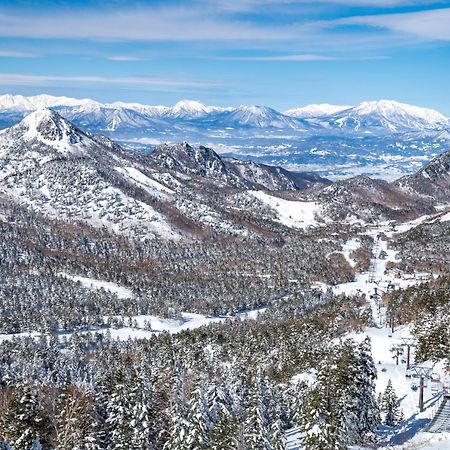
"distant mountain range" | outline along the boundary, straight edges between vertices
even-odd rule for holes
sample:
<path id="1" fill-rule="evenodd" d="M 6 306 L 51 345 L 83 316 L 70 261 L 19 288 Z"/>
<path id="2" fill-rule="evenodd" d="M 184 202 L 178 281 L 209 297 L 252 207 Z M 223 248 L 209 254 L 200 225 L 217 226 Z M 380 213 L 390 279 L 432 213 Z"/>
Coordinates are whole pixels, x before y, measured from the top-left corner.
<path id="1" fill-rule="evenodd" d="M 152 150 L 157 143 L 186 141 L 215 148 L 218 152 L 227 156 L 243 158 L 267 164 L 283 166 L 305 171 L 313 170 L 326 177 L 340 178 L 357 174 L 365 174 L 387 179 L 392 179 L 417 170 L 426 162 L 449 147 L 450 139 L 450 120 L 442 114 L 434 110 L 386 100 L 367 102 L 354 106 L 340 106 L 325 104 L 311 105 L 282 112 L 263 106 L 218 107 L 205 105 L 195 101 L 180 101 L 172 107 L 120 102 L 105 104 L 88 99 L 77 99 L 44 95 L 28 97 L 17 95 L 2 95 L 0 99 L 0 129 L 18 123 L 27 113 L 48 106 L 76 125 L 92 133 L 108 136 L 128 148 L 144 151 Z"/>
<path id="2" fill-rule="evenodd" d="M 447 130 L 450 126 L 449 118 L 434 110 L 387 100 L 364 102 L 355 106 L 342 106 L 326 104 L 310 105 L 286 111 L 282 113 L 266 106 L 255 106 L 221 107 L 205 105 L 196 101 L 180 101 L 172 107 L 143 105 L 144 104 L 120 102 L 105 104 L 88 99 L 78 99 L 45 95 L 26 97 L 18 95 L 2 95 L 0 99 L 0 112 L 9 112 L 25 113 L 42 108 L 54 108 L 60 110 L 61 114 L 71 119 L 83 117 L 86 124 L 94 124 L 104 131 L 114 131 L 120 128 L 124 130 L 147 127 L 150 131 L 154 125 L 161 125 L 158 121 L 165 121 L 169 124 L 172 120 L 190 122 L 217 127 L 242 127 L 315 130 L 319 129 L 348 131 L 365 130 L 369 132 L 437 131 Z"/>
<path id="3" fill-rule="evenodd" d="M 439 202 L 447 201 L 450 190 L 450 152 L 440 155 L 416 173 L 390 184 L 359 176 L 334 183 L 315 174 L 294 172 L 278 167 L 221 156 L 206 146 L 192 146 L 187 143 L 158 145 L 151 154 L 130 152 L 108 138 L 84 131 L 51 109 L 39 109 L 26 116 L 21 122 L 0 132 L 0 197 L 3 202 L 29 209 L 48 220 L 108 229 L 112 232 L 141 238 L 182 239 L 216 238 L 221 235 L 250 238 L 285 235 L 293 231 L 335 223 L 341 224 L 394 219 L 403 220 L 434 212 Z M 13 216 L 1 216 L 1 220 L 14 220 Z"/>

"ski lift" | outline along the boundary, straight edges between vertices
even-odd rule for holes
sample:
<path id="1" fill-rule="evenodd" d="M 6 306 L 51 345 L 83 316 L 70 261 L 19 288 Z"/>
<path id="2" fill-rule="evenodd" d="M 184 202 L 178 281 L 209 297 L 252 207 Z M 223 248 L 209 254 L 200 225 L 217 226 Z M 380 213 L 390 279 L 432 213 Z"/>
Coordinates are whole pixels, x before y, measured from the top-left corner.
<path id="1" fill-rule="evenodd" d="M 418 387 L 416 383 L 412 383 L 411 386 L 411 390 L 415 392 L 418 390 Z"/>
<path id="2" fill-rule="evenodd" d="M 433 373 L 432 373 L 430 379 L 431 377 L 431 392 L 433 392 L 435 393 L 440 391 L 442 386 L 441 380 L 439 374 Z"/>
<path id="3" fill-rule="evenodd" d="M 439 382 L 432 382 L 431 387 L 431 391 L 432 393 L 436 393 L 440 391 L 441 389 L 441 383 Z"/>

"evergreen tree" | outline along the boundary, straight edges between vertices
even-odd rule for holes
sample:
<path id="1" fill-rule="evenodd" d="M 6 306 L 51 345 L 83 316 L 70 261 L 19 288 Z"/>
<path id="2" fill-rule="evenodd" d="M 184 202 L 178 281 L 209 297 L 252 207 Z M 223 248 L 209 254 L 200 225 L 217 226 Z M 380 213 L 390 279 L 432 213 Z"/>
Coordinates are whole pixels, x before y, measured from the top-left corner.
<path id="1" fill-rule="evenodd" d="M 368 337 L 358 346 L 358 369 L 354 383 L 356 388 L 355 411 L 357 419 L 357 432 L 360 437 L 367 433 L 371 433 L 375 431 L 381 420 L 380 415 L 379 407 L 375 397 L 375 383 L 377 376 L 376 368 L 372 357 L 370 337 Z"/>
<path id="2" fill-rule="evenodd" d="M 69 382 L 67 382 L 61 390 L 56 402 L 54 422 L 55 435 L 54 440 L 55 450 L 65 450 L 69 448 L 75 450 L 82 449 L 85 439 L 89 434 L 92 423 L 91 405 L 86 393 Z"/>
<path id="3" fill-rule="evenodd" d="M 247 450 L 271 450 L 271 440 L 270 425 L 265 395 L 264 384 L 263 379 L 259 376 L 257 380 L 256 385 L 250 392 L 250 402 L 244 413 L 245 414 L 244 429 L 244 439 Z"/>
<path id="4" fill-rule="evenodd" d="M 399 401 L 393 388 L 391 379 L 389 379 L 388 383 L 382 397 L 381 410 L 385 415 L 384 419 L 384 423 L 389 426 L 395 426 L 399 422 L 400 416 L 400 412 Z"/>
<path id="5" fill-rule="evenodd" d="M 284 430 L 282 424 L 281 418 L 276 418 L 273 422 L 270 431 L 270 440 L 272 444 L 272 450 L 285 450 L 286 446 L 286 440 Z"/>
<path id="6" fill-rule="evenodd" d="M 1 426 L 1 434 L 5 442 L 14 450 L 28 450 L 44 441 L 49 433 L 49 426 L 48 419 L 44 414 L 39 405 L 37 398 L 30 385 L 26 384 L 18 386 L 3 418 Z"/>
<path id="7" fill-rule="evenodd" d="M 207 401 L 205 395 L 203 380 L 198 380 L 194 391 L 191 397 L 188 408 L 189 410 L 188 415 L 189 429 L 187 437 L 187 443 L 192 450 L 206 450 L 210 448 L 209 430 L 211 429 L 212 425 L 209 415 L 209 410 Z"/>
<path id="8" fill-rule="evenodd" d="M 300 441 L 304 450 L 327 450 L 334 449 L 336 442 L 330 413 L 328 407 L 325 393 L 318 387 L 314 387 L 309 394 L 303 412 L 300 428 L 301 436 Z"/>
<path id="9" fill-rule="evenodd" d="M 188 404 L 186 399 L 185 376 L 183 367 L 177 364 L 174 385 L 172 391 L 172 396 L 170 405 L 167 413 L 170 421 L 169 424 L 169 429 L 167 433 L 167 439 L 163 446 L 163 450 L 190 450 L 190 449 L 187 439 L 189 432 L 190 424 L 188 420 Z"/>
<path id="10" fill-rule="evenodd" d="M 131 382 L 131 390 L 132 408 L 130 416 L 131 418 L 130 424 L 133 431 L 129 448 L 133 450 L 147 450 L 152 448 L 151 439 L 152 441 L 152 433 L 150 419 L 152 404 L 153 391 L 150 382 L 136 375 L 135 375 Z"/>
<path id="11" fill-rule="evenodd" d="M 106 422 L 109 427 L 110 433 L 110 450 L 129 450 L 132 440 L 133 434 L 132 419 L 131 414 L 133 410 L 133 404 L 128 383 L 121 381 L 116 384 L 107 404 L 107 417 Z"/>

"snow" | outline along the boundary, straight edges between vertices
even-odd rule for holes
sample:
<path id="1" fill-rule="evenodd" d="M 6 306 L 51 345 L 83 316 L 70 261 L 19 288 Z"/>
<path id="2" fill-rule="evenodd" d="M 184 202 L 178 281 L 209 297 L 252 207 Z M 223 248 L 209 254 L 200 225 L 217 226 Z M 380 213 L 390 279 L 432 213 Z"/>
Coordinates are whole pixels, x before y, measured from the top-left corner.
<path id="1" fill-rule="evenodd" d="M 214 323 L 221 323 L 227 320 L 256 320 L 259 314 L 264 312 L 267 308 L 259 308 L 259 309 L 244 311 L 231 316 L 218 316 L 218 317 L 186 312 L 182 312 L 179 319 L 173 319 L 163 318 L 152 315 L 143 315 L 131 316 L 133 326 L 114 328 L 107 327 L 100 329 L 89 329 L 81 332 L 86 333 L 91 332 L 101 334 L 109 333 L 113 339 L 121 340 L 150 338 L 154 333 L 167 332 L 174 334 L 187 330 L 191 330 Z M 86 288 L 96 290 L 103 289 L 112 293 L 116 294 L 118 298 L 125 299 L 134 297 L 133 292 L 129 289 L 112 282 L 76 275 L 60 272 L 58 275 L 80 283 Z M 29 337 L 36 338 L 40 336 L 40 333 L 32 333 L 0 334 L 0 342 L 11 340 L 15 337 Z M 66 337 L 71 335 L 71 333 L 61 332 L 60 335 Z M 105 323 L 108 321 L 109 317 L 104 317 Z M 115 316 L 117 319 L 121 316 Z"/>
<path id="2" fill-rule="evenodd" d="M 418 407 L 418 391 L 411 390 L 411 384 L 415 381 L 411 378 L 406 378 L 406 365 L 399 356 L 399 365 L 390 350 L 393 345 L 401 344 L 401 339 L 411 337 L 411 331 L 409 326 L 396 326 L 393 334 L 390 328 L 378 325 L 366 328 L 362 333 L 351 333 L 345 336 L 360 342 L 367 336 L 371 337 L 372 347 L 372 353 L 378 372 L 376 387 L 376 392 L 383 392 L 390 378 L 396 394 L 401 401 L 400 405 L 404 412 L 406 420 L 403 424 L 395 428 L 381 427 L 379 433 L 382 440 L 381 447 L 387 447 L 393 450 L 432 449 L 446 450 L 450 449 L 450 433 L 433 434 L 421 431 L 433 416 L 439 401 L 439 393 L 432 392 L 432 382 L 428 381 L 424 393 L 425 410 L 421 413 Z M 357 275 L 354 282 L 346 283 L 334 286 L 329 286 L 322 283 L 316 283 L 317 287 L 324 289 L 331 288 L 337 294 L 342 293 L 349 294 L 365 294 L 371 307 L 373 316 L 377 323 L 385 322 L 385 312 L 383 307 L 379 309 L 373 296 L 375 289 L 386 290 L 387 286 L 393 281 L 385 272 L 387 261 L 396 261 L 396 252 L 387 248 L 388 242 L 377 238 L 379 233 L 384 233 L 389 239 L 394 234 L 388 224 L 382 224 L 378 227 L 367 229 L 366 233 L 374 238 L 374 244 L 371 271 Z M 286 447 L 290 450 L 299 450 L 299 430 L 293 429 L 286 434 L 288 442 Z M 420 366 L 430 367 L 446 384 L 450 382 L 441 362 L 433 367 L 431 363 L 424 363 Z M 395 279 L 394 283 L 398 287 L 404 288 L 421 282 L 420 278 L 421 274 L 409 279 Z M 425 216 L 400 226 L 401 231 L 406 231 L 430 218 L 430 216 Z M 351 240 L 344 245 L 344 249 L 353 248 L 356 244 L 355 240 Z M 310 381 L 311 377 L 303 374 L 294 377 L 293 381 L 305 378 Z M 388 254 L 386 259 L 377 258 L 382 250 Z M 411 361 L 414 365 L 414 349 L 411 348 Z M 363 450 L 363 447 L 351 447 L 355 450 Z"/>
<path id="3" fill-rule="evenodd" d="M 314 202 L 292 201 L 269 195 L 263 191 L 249 191 L 249 193 L 261 201 L 276 212 L 277 216 L 276 221 L 290 228 L 295 228 L 304 229 L 311 226 L 318 226 L 317 216 L 321 214 L 321 206 Z"/>
<path id="4" fill-rule="evenodd" d="M 339 105 L 335 105 L 324 103 L 320 104 L 312 104 L 297 108 L 290 109 L 284 112 L 285 115 L 293 117 L 302 118 L 313 118 L 332 114 L 351 108 L 351 106 Z"/>
<path id="5" fill-rule="evenodd" d="M 213 111 L 215 109 L 212 107 L 210 107 L 199 102 L 191 100 L 182 100 L 175 104 L 170 110 L 170 114 L 176 117 L 191 116 L 198 116 L 205 115 Z"/>
<path id="6" fill-rule="evenodd" d="M 49 109 L 43 108 L 35 111 L 26 116 L 16 127 L 24 127 L 27 129 L 20 139 L 29 140 L 36 139 L 41 142 L 65 155 L 71 154 L 81 156 L 86 155 L 86 150 L 84 147 L 90 139 L 79 133 L 76 134 L 77 142 L 70 141 L 74 134 L 72 125 L 67 121 Z M 48 122 L 50 125 L 45 128 L 51 127 L 59 132 L 52 135 L 55 139 L 50 139 L 43 135 L 39 128 L 42 123 L 46 124 Z"/>
<path id="7" fill-rule="evenodd" d="M 161 197 L 161 193 L 168 194 L 174 194 L 173 190 L 154 180 L 145 175 L 140 171 L 133 167 L 115 167 L 116 171 L 125 175 L 137 184 L 151 194 L 156 195 Z"/>
<path id="8" fill-rule="evenodd" d="M 265 311 L 265 308 L 246 311 L 230 316 L 224 316 L 216 317 L 193 313 L 186 312 L 182 312 L 179 319 L 169 319 L 151 315 L 145 315 L 131 316 L 132 326 L 128 326 L 117 328 L 108 327 L 82 330 L 80 333 L 109 334 L 113 340 L 143 339 L 149 339 L 156 333 L 167 332 L 171 334 L 179 333 L 183 331 L 196 329 L 200 327 L 214 323 L 222 323 L 228 320 L 255 320 L 259 314 Z M 75 281 L 79 281 L 86 287 L 90 289 L 98 289 L 102 288 L 115 293 L 121 298 L 126 298 L 133 294 L 127 289 L 111 283 L 83 277 L 60 274 Z M 32 333 L 0 334 L 0 343 L 4 341 L 9 341 L 15 338 L 22 337 L 40 338 L 40 333 L 34 332 Z M 60 332 L 60 339 L 69 337 L 73 334 L 69 332 Z M 110 318 L 104 317 L 105 323 Z"/>
<path id="9" fill-rule="evenodd" d="M 89 99 L 78 99 L 61 96 L 55 96 L 44 94 L 26 97 L 21 95 L 13 95 L 8 94 L 4 95 L 0 95 L 0 110 L 11 110 L 23 112 L 37 110 L 37 109 L 48 108 L 58 106 L 86 106 L 97 104 L 99 104 L 93 100 Z"/>
<path id="10" fill-rule="evenodd" d="M 411 117 L 422 120 L 426 123 L 432 125 L 439 123 L 444 123 L 449 120 L 442 114 L 435 110 L 402 103 L 391 100 L 380 100 L 378 101 L 374 101 L 362 102 L 353 109 L 360 114 L 366 114 L 379 113 L 388 118 L 403 116 L 403 118 Z"/>
<path id="11" fill-rule="evenodd" d="M 131 298 L 134 296 L 132 291 L 129 289 L 118 285 L 114 283 L 81 276 L 67 274 L 62 272 L 59 275 L 72 280 L 76 282 L 80 282 L 83 286 L 89 289 L 96 289 L 94 290 L 102 289 L 106 290 L 115 294 L 120 298 L 124 299 L 127 298 Z"/>
<path id="12" fill-rule="evenodd" d="M 343 245 L 342 255 L 343 253 L 343 255 L 349 263 L 351 267 L 355 267 L 356 263 L 354 259 L 350 257 L 350 253 L 351 253 L 356 250 L 361 246 L 361 241 L 357 238 L 352 238 Z"/>
<path id="13" fill-rule="evenodd" d="M 255 320 L 259 314 L 265 311 L 265 307 L 258 309 L 245 311 L 232 316 L 208 316 L 200 314 L 185 312 L 181 313 L 180 319 L 169 319 L 151 315 L 143 315 L 133 316 L 131 319 L 137 323 L 137 327 L 128 327 L 117 329 L 112 329 L 99 330 L 100 333 L 104 333 L 108 330 L 118 339 L 122 340 L 135 337 L 140 334 L 142 338 L 149 337 L 156 332 L 167 332 L 174 334 L 184 331 L 196 329 L 202 326 L 214 323 L 221 323 L 227 320 L 234 320 L 238 319 L 243 320 Z"/>

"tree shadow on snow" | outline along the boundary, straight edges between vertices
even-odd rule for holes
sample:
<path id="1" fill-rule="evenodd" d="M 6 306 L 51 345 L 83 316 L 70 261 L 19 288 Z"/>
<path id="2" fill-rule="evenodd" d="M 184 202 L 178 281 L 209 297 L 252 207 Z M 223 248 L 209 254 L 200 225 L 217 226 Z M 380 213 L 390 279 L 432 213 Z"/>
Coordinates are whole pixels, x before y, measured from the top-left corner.
<path id="1" fill-rule="evenodd" d="M 399 445 L 403 444 L 414 437 L 419 432 L 430 422 L 430 418 L 417 418 L 418 413 L 416 413 L 401 424 L 395 427 L 381 426 L 379 430 L 386 444 L 393 445 Z M 424 406 L 428 407 L 432 406 L 439 400 L 439 395 L 426 401 Z"/>

